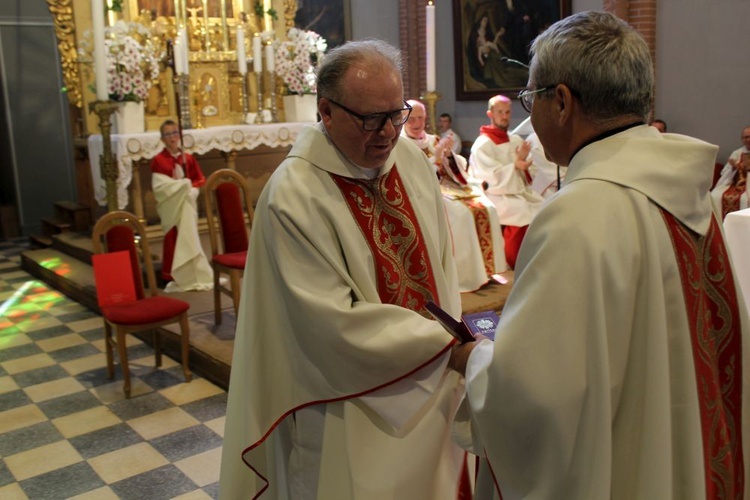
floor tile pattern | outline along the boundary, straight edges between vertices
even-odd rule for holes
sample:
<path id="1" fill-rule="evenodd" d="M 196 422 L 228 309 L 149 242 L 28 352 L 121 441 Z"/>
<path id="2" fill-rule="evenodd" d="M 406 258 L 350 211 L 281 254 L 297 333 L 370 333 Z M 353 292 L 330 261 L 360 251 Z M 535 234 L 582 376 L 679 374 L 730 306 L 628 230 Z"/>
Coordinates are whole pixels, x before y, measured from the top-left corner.
<path id="1" fill-rule="evenodd" d="M 184 383 L 179 364 L 164 355 L 161 369 L 154 368 L 153 349 L 133 336 L 128 336 L 128 353 L 131 365 L 132 397 L 125 400 L 119 366 L 114 380 L 107 379 L 102 319 L 94 313 L 20 270 L 20 253 L 28 247 L 25 239 L 0 241 L 0 498 L 7 499 L 175 499 L 205 499 L 218 497 L 218 479 L 226 404 L 226 392 L 195 374 L 192 383 Z"/>

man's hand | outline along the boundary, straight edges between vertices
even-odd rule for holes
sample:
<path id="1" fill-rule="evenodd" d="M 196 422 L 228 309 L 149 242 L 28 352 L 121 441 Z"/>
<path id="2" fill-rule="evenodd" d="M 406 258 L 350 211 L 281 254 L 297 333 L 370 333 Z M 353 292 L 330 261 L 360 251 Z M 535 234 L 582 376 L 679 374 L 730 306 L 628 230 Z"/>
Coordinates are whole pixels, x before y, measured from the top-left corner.
<path id="1" fill-rule="evenodd" d="M 514 163 L 515 168 L 522 171 L 526 171 L 531 166 L 532 162 L 531 159 L 527 160 L 531 149 L 531 143 L 525 140 L 520 147 L 516 148 L 516 159 Z"/>
<path id="2" fill-rule="evenodd" d="M 457 343 L 452 348 L 448 364 L 448 367 L 458 372 L 462 375 L 465 375 L 468 359 L 473 349 L 483 340 L 488 338 L 478 333 L 474 342 L 468 342 L 463 344 Z"/>

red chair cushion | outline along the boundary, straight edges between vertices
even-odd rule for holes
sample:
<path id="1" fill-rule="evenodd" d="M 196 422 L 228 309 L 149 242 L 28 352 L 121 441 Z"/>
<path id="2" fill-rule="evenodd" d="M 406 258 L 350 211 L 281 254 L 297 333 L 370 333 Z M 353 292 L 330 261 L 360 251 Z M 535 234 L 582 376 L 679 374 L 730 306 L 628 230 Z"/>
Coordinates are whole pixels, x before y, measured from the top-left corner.
<path id="1" fill-rule="evenodd" d="M 187 302 L 177 299 L 160 296 L 150 297 L 127 304 L 120 304 L 103 307 L 101 309 L 102 314 L 109 322 L 126 325 L 132 325 L 153 323 L 163 321 L 176 316 L 188 310 L 190 306 Z"/>
<path id="2" fill-rule="evenodd" d="M 244 269 L 247 255 L 247 251 L 243 251 L 241 252 L 229 253 L 217 255 L 213 257 L 214 261 L 224 266 L 239 269 Z"/>
<path id="3" fill-rule="evenodd" d="M 131 263 L 131 267 L 133 274 L 136 296 L 139 300 L 144 298 L 144 293 L 142 277 L 140 273 L 140 269 L 139 260 L 134 241 L 134 231 L 126 226 L 121 225 L 113 227 L 107 231 L 106 236 L 107 252 L 126 251 L 130 252 Z"/>
<path id="4" fill-rule="evenodd" d="M 226 182 L 219 185 L 216 189 L 216 198 L 219 217 L 221 221 L 222 236 L 223 240 L 225 253 L 230 253 L 246 251 L 248 247 L 248 239 L 239 187 L 232 183 Z"/>

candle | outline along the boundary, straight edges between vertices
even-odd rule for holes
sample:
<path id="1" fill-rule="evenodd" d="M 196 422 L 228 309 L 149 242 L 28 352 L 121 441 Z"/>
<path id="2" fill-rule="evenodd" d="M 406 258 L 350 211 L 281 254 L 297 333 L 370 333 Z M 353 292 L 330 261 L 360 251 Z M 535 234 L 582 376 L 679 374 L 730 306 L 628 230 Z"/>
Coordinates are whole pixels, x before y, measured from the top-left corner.
<path id="1" fill-rule="evenodd" d="M 272 44 L 268 44 L 265 49 L 266 51 L 266 67 L 267 71 L 273 73 L 275 69 L 274 48 Z"/>
<path id="2" fill-rule="evenodd" d="M 435 35 L 435 7 L 431 0 L 426 7 L 426 79 L 426 89 L 428 92 L 432 92 L 436 90 L 436 67 L 435 50 L 436 46 Z"/>
<path id="3" fill-rule="evenodd" d="M 245 75 L 247 72 L 247 64 L 245 48 L 244 39 L 244 30 L 242 26 L 238 26 L 236 32 L 236 47 L 238 66 L 240 74 Z"/>
<path id="4" fill-rule="evenodd" d="M 182 28 L 180 31 L 181 45 L 180 43 L 181 53 L 183 74 L 189 74 L 189 61 L 188 57 L 189 49 L 188 43 L 187 32 L 186 28 Z"/>
<path id="5" fill-rule="evenodd" d="M 173 46 L 174 70 L 176 75 L 184 74 L 182 51 L 182 41 L 181 37 L 178 33 Z"/>
<path id="6" fill-rule="evenodd" d="M 256 35 L 253 38 L 253 68 L 255 73 L 259 73 L 262 72 L 262 57 L 261 42 L 260 37 Z"/>
<path id="7" fill-rule="evenodd" d="M 104 10 L 102 0 L 92 0 L 91 5 L 94 45 L 95 81 L 97 100 L 102 101 L 108 100 L 107 66 L 104 33 Z"/>

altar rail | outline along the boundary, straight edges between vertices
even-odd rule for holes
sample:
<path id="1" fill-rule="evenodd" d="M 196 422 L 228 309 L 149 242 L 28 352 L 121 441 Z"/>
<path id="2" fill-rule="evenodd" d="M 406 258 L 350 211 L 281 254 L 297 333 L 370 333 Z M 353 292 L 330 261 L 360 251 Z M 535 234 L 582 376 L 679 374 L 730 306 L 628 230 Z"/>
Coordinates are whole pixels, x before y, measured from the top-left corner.
<path id="1" fill-rule="evenodd" d="M 219 126 L 202 129 L 190 129 L 183 132 L 184 150 L 196 156 L 205 176 L 220 168 L 230 168 L 241 172 L 249 181 L 254 203 L 268 178 L 285 157 L 302 128 L 310 123 L 276 123 L 272 124 Z M 148 132 L 137 134 L 115 134 L 111 135 L 113 152 L 116 156 L 118 167 L 117 192 L 118 208 L 132 212 L 150 225 L 157 224 L 159 219 L 155 208 L 156 204 L 151 186 L 150 160 L 164 148 L 159 132 Z M 99 205 L 106 206 L 106 184 L 101 177 L 99 161 L 102 150 L 102 135 L 91 135 L 88 139 L 88 150 L 94 198 Z"/>

